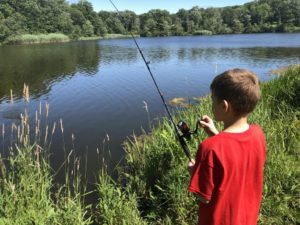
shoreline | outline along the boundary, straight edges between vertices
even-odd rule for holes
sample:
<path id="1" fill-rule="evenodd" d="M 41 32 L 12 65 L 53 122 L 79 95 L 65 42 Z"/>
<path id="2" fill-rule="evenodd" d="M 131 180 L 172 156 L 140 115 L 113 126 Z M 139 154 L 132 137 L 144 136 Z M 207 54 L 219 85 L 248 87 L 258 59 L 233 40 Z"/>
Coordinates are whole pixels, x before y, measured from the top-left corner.
<path id="1" fill-rule="evenodd" d="M 131 38 L 131 34 L 107 34 L 103 36 L 81 37 L 77 39 L 72 39 L 66 35 L 59 33 L 51 33 L 49 34 L 40 34 L 36 35 L 26 34 L 13 37 L 11 37 L 7 40 L 3 42 L 0 42 L 0 46 L 11 45 L 33 45 L 42 44 L 61 43 L 65 43 L 79 41 L 90 41 L 99 40 L 118 39 L 122 39 Z M 197 34 L 199 35 L 191 34 L 187 34 L 178 36 L 178 37 L 197 36 L 206 36 L 229 35 L 235 35 L 268 34 L 293 34 L 300 33 L 299 31 L 297 32 L 273 32 L 251 33 L 242 33 L 212 34 Z M 167 35 L 169 36 L 147 36 L 147 38 L 162 37 L 172 37 L 172 35 Z M 134 33 L 134 37 L 142 37 L 142 36 L 135 34 Z"/>
<path id="2" fill-rule="evenodd" d="M 53 33 L 49 34 L 40 34 L 36 35 L 26 34 L 9 38 L 9 39 L 4 42 L 0 42 L 0 46 L 11 45 L 34 45 L 41 44 L 60 43 L 64 43 L 76 41 L 90 41 L 94 40 L 111 39 L 117 39 L 130 38 L 131 36 L 132 35 L 116 34 L 108 34 L 104 36 L 84 37 L 80 37 L 77 39 L 72 39 L 70 38 L 66 35 L 59 33 Z M 140 35 L 133 35 L 136 37 L 140 37 Z"/>

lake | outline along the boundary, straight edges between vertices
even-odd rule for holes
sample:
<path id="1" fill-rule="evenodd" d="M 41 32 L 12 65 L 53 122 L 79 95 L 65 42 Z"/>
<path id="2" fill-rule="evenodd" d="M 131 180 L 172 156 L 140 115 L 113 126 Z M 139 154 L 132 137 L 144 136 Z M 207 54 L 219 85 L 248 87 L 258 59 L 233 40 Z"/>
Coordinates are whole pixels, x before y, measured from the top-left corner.
<path id="1" fill-rule="evenodd" d="M 164 107 L 143 61 L 132 39 L 115 39 L 55 44 L 11 46 L 0 46 L 0 125 L 5 127 L 5 135 L 1 130 L 1 138 L 0 143 L 1 153 L 5 155 L 5 150 L 12 141 L 10 134 L 11 124 L 20 122 L 19 115 L 25 107 L 29 110 L 31 120 L 35 121 L 35 111 L 39 109 L 40 101 L 43 106 L 48 102 L 50 106 L 48 121 L 42 121 L 41 125 L 48 124 L 51 128 L 55 121 L 58 128 L 53 136 L 51 148 L 51 160 L 53 168 L 58 168 L 62 163 L 64 156 L 64 148 L 68 150 L 74 149 L 77 155 L 87 160 L 86 166 L 89 179 L 93 179 L 104 157 L 108 163 L 109 169 L 113 175 L 115 166 L 121 162 L 125 153 L 122 147 L 123 141 L 134 133 L 138 135 L 142 134 L 143 130 L 148 131 L 165 112 Z M 237 67 L 249 69 L 257 73 L 262 81 L 271 79 L 270 70 L 300 62 L 300 34 L 263 34 L 173 37 L 151 38 L 136 38 L 146 58 L 150 63 L 150 67 L 167 102 L 176 97 L 183 97 L 192 102 L 193 97 L 203 96 L 209 92 L 209 84 L 216 75 L 228 69 Z M 22 100 L 22 95 L 24 82 L 30 87 L 30 102 L 26 105 Z M 13 89 L 14 99 L 14 104 L 10 104 L 10 89 Z M 60 129 L 60 118 L 63 122 L 64 134 Z M 144 109 L 146 103 L 149 113 Z"/>

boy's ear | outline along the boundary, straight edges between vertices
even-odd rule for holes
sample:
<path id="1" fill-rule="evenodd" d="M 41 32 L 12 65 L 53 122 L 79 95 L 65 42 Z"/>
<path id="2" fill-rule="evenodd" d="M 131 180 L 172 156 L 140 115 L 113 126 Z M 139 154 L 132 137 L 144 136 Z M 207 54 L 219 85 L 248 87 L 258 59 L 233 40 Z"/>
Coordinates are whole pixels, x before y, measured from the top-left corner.
<path id="1" fill-rule="evenodd" d="M 230 108 L 230 103 L 226 100 L 222 100 L 222 108 L 224 112 L 228 112 L 229 106 Z"/>

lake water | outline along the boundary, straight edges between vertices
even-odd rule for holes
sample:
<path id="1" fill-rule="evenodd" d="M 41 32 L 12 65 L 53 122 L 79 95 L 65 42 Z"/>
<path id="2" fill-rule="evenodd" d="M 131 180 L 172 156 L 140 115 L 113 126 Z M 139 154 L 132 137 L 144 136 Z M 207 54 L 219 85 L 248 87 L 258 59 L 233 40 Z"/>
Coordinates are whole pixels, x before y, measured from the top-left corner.
<path id="1" fill-rule="evenodd" d="M 32 121 L 35 117 L 35 112 L 39 107 L 39 101 L 44 105 L 47 101 L 50 106 L 49 117 L 47 123 L 50 127 L 54 122 L 59 123 L 62 118 L 64 126 L 64 139 L 59 128 L 53 137 L 51 150 L 53 154 L 51 158 L 53 167 L 58 168 L 64 158 L 63 145 L 67 150 L 74 149 L 78 156 L 87 157 L 87 172 L 92 178 L 101 164 L 97 152 L 109 162 L 110 172 L 121 161 L 124 154 L 122 143 L 126 138 L 134 133 L 138 135 L 149 128 L 148 115 L 144 107 L 144 101 L 148 106 L 151 124 L 155 124 L 155 120 L 165 114 L 164 107 L 146 68 L 132 39 L 107 40 L 24 46 L 0 46 L 0 124 L 5 126 L 5 136 L 1 136 L 0 145 L 2 155 L 10 141 L 9 129 L 12 122 L 19 123 L 19 114 L 24 111 L 24 107 L 28 108 Z M 261 80 L 267 80 L 271 78 L 269 71 L 281 67 L 300 62 L 300 34 L 253 34 L 251 35 L 227 35 L 150 38 L 136 38 L 146 58 L 150 62 L 150 66 L 159 86 L 167 101 L 177 97 L 184 97 L 190 99 L 204 95 L 209 92 L 209 84 L 217 74 L 226 70 L 237 67 L 250 69 L 258 74 Z M 25 106 L 21 100 L 24 82 L 30 87 L 30 103 Z M 14 104 L 10 103 L 10 89 L 14 90 Z M 72 133 L 75 138 L 72 143 Z"/>

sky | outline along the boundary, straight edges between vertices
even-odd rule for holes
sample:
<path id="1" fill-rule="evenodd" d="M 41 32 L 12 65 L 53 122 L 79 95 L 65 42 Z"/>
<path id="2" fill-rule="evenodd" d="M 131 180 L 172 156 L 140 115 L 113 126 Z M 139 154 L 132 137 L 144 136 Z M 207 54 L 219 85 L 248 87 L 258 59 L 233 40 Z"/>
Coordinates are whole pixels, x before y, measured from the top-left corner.
<path id="1" fill-rule="evenodd" d="M 137 14 L 141 14 L 147 12 L 152 9 L 164 9 L 172 13 L 176 13 L 180 8 L 186 9 L 190 9 L 195 6 L 202 8 L 213 7 L 220 7 L 238 5 L 243 5 L 244 3 L 251 2 L 251 0 L 112 0 L 116 6 L 120 11 L 127 10 L 133 11 Z M 112 5 L 109 0 L 87 0 L 92 4 L 95 11 L 97 12 L 101 10 L 108 11 L 116 11 Z M 80 0 L 68 0 L 69 3 L 76 3 Z"/>

